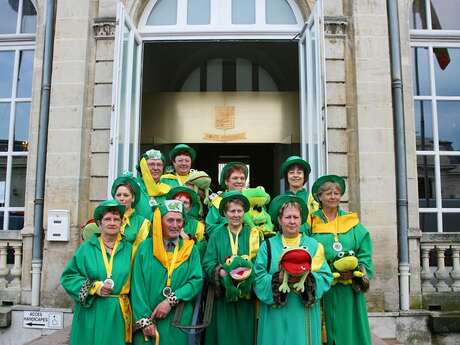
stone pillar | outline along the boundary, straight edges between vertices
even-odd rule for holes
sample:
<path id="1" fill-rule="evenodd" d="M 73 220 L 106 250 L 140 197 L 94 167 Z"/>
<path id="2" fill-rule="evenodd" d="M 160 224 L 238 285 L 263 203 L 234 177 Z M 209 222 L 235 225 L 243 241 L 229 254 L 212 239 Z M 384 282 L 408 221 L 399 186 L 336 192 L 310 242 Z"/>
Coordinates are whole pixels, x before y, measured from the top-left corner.
<path id="1" fill-rule="evenodd" d="M 48 209 L 63 209 L 70 210 L 70 238 L 68 242 L 46 242 L 46 232 L 44 238 L 41 302 L 42 306 L 65 307 L 71 305 L 70 299 L 61 286 L 59 281 L 64 267 L 80 243 L 80 227 L 89 217 L 88 207 L 89 191 L 89 149 L 92 112 L 95 53 L 95 43 L 91 25 L 97 9 L 97 2 L 89 0 L 73 1 L 57 1 L 56 22 L 50 108 L 46 176 L 45 211 L 45 227 Z"/>
<path id="2" fill-rule="evenodd" d="M 433 277 L 433 273 L 430 268 L 429 259 L 430 250 L 434 247 L 431 245 L 422 245 L 421 251 L 422 259 L 422 269 L 421 273 L 422 287 L 423 292 L 431 292 L 435 291 L 435 289 L 431 282 L 431 281 Z"/>
<path id="3" fill-rule="evenodd" d="M 21 270 L 22 258 L 22 243 L 20 242 L 10 242 L 10 246 L 13 248 L 14 252 L 14 264 L 12 269 L 11 270 L 11 274 L 13 278 L 13 279 L 9 285 L 9 287 L 18 288 L 20 288 L 21 284 L 21 274 L 22 268 Z"/>
<path id="4" fill-rule="evenodd" d="M 346 48 L 347 64 L 347 108 L 349 143 L 349 167 L 350 205 L 353 210 L 359 212 L 361 221 L 369 230 L 374 246 L 373 261 L 375 268 L 375 274 L 367 298 L 370 311 L 395 311 L 399 309 L 399 298 L 396 213 L 395 166 L 390 69 L 388 29 L 386 2 L 379 0 L 361 0 L 359 1 L 346 1 L 345 13 L 351 20 Z"/>
<path id="5" fill-rule="evenodd" d="M 9 270 L 7 266 L 7 242 L 0 242 L 0 288 L 4 289 L 7 285 L 6 277 L 9 272 Z"/>
<path id="6" fill-rule="evenodd" d="M 447 279 L 449 278 L 449 275 L 446 269 L 445 264 L 445 252 L 449 247 L 446 245 L 436 245 L 437 265 L 438 266 L 436 271 L 434 274 L 437 280 L 436 289 L 439 292 L 444 292 L 449 291 L 451 290 L 447 283 Z"/>
<path id="7" fill-rule="evenodd" d="M 453 281 L 452 287 L 453 291 L 457 291 L 456 292 L 460 291 L 460 246 L 458 245 L 453 245 L 451 246 L 452 252 L 452 257 L 453 265 L 452 270 L 450 273 L 450 275 Z"/>

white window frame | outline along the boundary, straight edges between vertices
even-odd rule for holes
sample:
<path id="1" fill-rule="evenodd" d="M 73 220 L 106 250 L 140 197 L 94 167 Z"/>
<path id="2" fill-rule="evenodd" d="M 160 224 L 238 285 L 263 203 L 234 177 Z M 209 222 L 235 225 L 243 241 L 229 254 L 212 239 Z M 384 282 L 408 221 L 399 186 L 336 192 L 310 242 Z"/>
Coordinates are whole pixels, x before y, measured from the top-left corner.
<path id="1" fill-rule="evenodd" d="M 300 106 L 301 122 L 301 156 L 310 163 L 312 170 L 309 176 L 309 185 L 311 186 L 317 178 L 325 174 L 328 170 L 327 153 L 327 136 L 326 132 L 327 126 L 326 121 L 327 117 L 326 96 L 326 89 L 324 45 L 324 27 L 323 4 L 322 0 L 318 0 L 315 5 L 305 26 L 300 36 L 299 42 Z M 313 75 L 312 65 L 312 61 L 315 61 L 315 70 Z M 315 47 L 311 46 L 313 41 L 317 41 Z M 311 90 L 316 89 L 315 95 Z"/>
<path id="2" fill-rule="evenodd" d="M 21 97 L 17 97 L 17 90 L 19 67 L 19 57 L 22 51 L 35 51 L 36 42 L 35 44 L 36 33 L 21 33 L 22 18 L 23 0 L 18 0 L 18 12 L 16 26 L 16 32 L 12 34 L 0 34 L 0 51 L 9 51 L 14 52 L 13 77 L 12 81 L 11 92 L 12 97 L 0 98 L 0 103 L 10 103 L 10 109 L 9 127 L 8 138 L 8 147 L 7 151 L 0 152 L 0 157 L 6 157 L 6 167 L 4 199 L 4 206 L 0 207 L 0 212 L 3 212 L 3 218 L 2 231 L 9 231 L 9 218 L 11 212 L 25 212 L 25 205 L 22 207 L 14 207 L 10 206 L 10 198 L 13 163 L 13 158 L 18 157 L 28 157 L 29 151 L 14 151 L 14 137 L 16 114 L 16 105 L 19 103 L 27 103 L 32 104 L 32 97 Z M 10 230 L 13 231 L 21 231 L 21 229 Z M 36 8 L 36 4 L 32 1 L 33 6 Z M 28 133 L 30 134 L 30 124 Z M 32 96 L 32 88 L 30 92 Z"/>
<path id="3" fill-rule="evenodd" d="M 170 39 L 195 40 L 197 39 L 204 40 L 220 38 L 229 39 L 291 39 L 295 37 L 303 27 L 303 16 L 294 0 L 286 0 L 293 12 L 298 24 L 287 25 L 269 24 L 265 24 L 265 0 L 255 0 L 256 9 L 255 7 L 256 20 L 255 24 L 231 24 L 231 17 L 232 0 L 211 0 L 210 24 L 202 25 L 187 25 L 187 0 L 177 0 L 177 21 L 176 25 L 147 25 L 147 19 L 158 0 L 152 0 L 146 7 L 140 20 L 139 31 L 142 37 L 150 41 Z"/>
<path id="4" fill-rule="evenodd" d="M 425 1 L 427 19 L 427 29 L 410 29 L 410 48 L 428 48 L 428 54 L 430 93 L 429 95 L 412 95 L 414 103 L 417 101 L 431 101 L 431 107 L 433 138 L 433 150 L 416 150 L 416 156 L 432 156 L 434 160 L 435 198 L 436 207 L 431 208 L 423 207 L 419 207 L 419 213 L 436 213 L 437 217 L 437 232 L 424 231 L 424 233 L 443 233 L 443 214 L 448 213 L 460 213 L 460 208 L 446 208 L 442 207 L 441 161 L 441 156 L 460 156 L 460 150 L 456 151 L 443 151 L 439 149 L 439 137 L 438 124 L 437 101 L 460 101 L 460 96 L 437 96 L 436 91 L 435 70 L 434 66 L 435 62 L 434 57 L 433 48 L 456 48 L 460 49 L 460 30 L 433 30 L 431 20 L 431 9 L 428 1 Z M 460 233 L 460 232 L 448 232 L 451 233 Z"/>
<path id="5" fill-rule="evenodd" d="M 140 108 L 142 67 L 143 46 L 143 42 L 134 25 L 121 2 L 119 1 L 117 11 L 117 19 L 115 39 L 115 52 L 113 72 L 113 76 L 111 124 L 109 163 L 108 196 L 111 196 L 111 184 L 120 171 L 131 171 L 136 174 L 135 168 L 137 161 L 139 146 Z M 123 32 L 125 24 L 129 30 L 127 63 L 124 66 L 123 55 Z M 137 59 L 136 69 L 135 97 L 136 101 L 132 104 L 131 100 L 133 89 L 133 80 L 134 74 L 132 71 L 134 59 Z M 122 75 L 124 71 L 123 66 L 128 70 L 126 84 L 125 92 L 122 96 L 122 89 L 121 85 Z M 119 147 L 120 139 L 124 142 L 123 151 L 123 159 L 121 168 L 118 165 Z M 120 117 L 122 98 L 126 108 L 124 123 L 120 123 Z M 131 137 L 131 114 L 135 113 L 134 126 L 134 138 Z M 133 142 L 133 155 L 130 162 L 129 159 L 130 143 Z M 123 133 L 124 138 L 119 137 L 119 129 L 121 125 L 125 127 Z M 132 53 L 135 42 L 138 44 L 138 48 L 136 57 Z M 132 113 L 132 107 L 136 108 Z"/>

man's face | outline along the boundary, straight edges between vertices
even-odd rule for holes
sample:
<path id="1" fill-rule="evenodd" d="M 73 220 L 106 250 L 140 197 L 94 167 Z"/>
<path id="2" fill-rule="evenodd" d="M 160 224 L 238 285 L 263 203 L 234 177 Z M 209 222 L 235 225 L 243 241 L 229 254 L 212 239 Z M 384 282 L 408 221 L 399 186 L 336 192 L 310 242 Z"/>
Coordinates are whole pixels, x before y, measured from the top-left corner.
<path id="1" fill-rule="evenodd" d="M 182 214 L 178 212 L 167 212 L 162 218 L 163 238 L 167 240 L 174 240 L 178 238 L 184 223 Z"/>
<path id="2" fill-rule="evenodd" d="M 187 154 L 185 154 L 179 153 L 179 154 L 175 156 L 173 163 L 172 161 L 175 170 L 177 174 L 182 175 L 188 175 L 190 171 L 192 163 L 191 157 Z"/>
<path id="3" fill-rule="evenodd" d="M 159 180 L 163 172 L 163 166 L 164 168 L 163 161 L 160 159 L 148 159 L 147 162 L 148 167 L 152 176 L 156 183 Z"/>

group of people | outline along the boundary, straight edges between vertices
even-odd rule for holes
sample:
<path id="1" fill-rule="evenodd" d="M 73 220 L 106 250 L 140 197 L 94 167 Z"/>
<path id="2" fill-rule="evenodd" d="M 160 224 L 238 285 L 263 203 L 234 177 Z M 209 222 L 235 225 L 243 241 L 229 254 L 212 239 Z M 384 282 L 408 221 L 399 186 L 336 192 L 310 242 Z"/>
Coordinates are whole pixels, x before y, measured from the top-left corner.
<path id="1" fill-rule="evenodd" d="M 94 217 L 84 228 L 82 234 L 84 241 L 68 263 L 61 277 L 61 284 L 75 302 L 70 344 L 143 344 L 188 345 L 188 335 L 177 327 L 177 322 L 190 326 L 198 304 L 196 298 L 205 286 L 215 294 L 210 324 L 204 329 L 204 345 L 275 345 L 291 344 L 366 345 L 371 343 L 365 296 L 373 271 L 371 238 L 355 213 L 347 212 L 340 207 L 341 198 L 345 192 L 345 179 L 335 175 L 322 176 L 313 185 L 310 194 L 304 187 L 311 170 L 308 162 L 297 156 L 288 157 L 281 166 L 281 172 L 288 184 L 288 191 L 272 199 L 268 208 L 269 221 L 275 229 L 269 234 L 261 230 L 262 224 L 250 221 L 250 203 L 246 195 L 248 171 L 244 162 L 228 162 L 222 170 L 219 181 L 222 191 L 215 193 L 210 192 L 211 179 L 206 172 L 190 169 L 197 154 L 192 147 L 180 143 L 168 154 L 175 171 L 164 174 L 166 159 L 160 151 L 152 149 L 144 153 L 139 160 L 137 178 L 128 173 L 116 178 L 111 189 L 113 199 L 103 201 L 95 208 Z M 180 304 L 182 313 L 175 316 Z"/>

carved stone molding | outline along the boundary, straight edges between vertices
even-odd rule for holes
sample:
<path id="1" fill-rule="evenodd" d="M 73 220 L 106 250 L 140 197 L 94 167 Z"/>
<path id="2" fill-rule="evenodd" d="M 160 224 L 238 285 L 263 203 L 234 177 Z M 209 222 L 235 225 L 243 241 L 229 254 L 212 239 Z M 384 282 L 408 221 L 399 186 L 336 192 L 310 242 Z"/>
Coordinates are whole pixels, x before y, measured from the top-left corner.
<path id="1" fill-rule="evenodd" d="M 346 32 L 348 23 L 348 21 L 347 17 L 341 16 L 336 17 L 334 16 L 325 16 L 324 19 L 325 26 L 324 31 L 325 29 L 325 35 L 328 37 L 342 37 L 346 36 Z"/>
<path id="2" fill-rule="evenodd" d="M 114 39 L 115 34 L 116 22 L 116 18 L 112 17 L 102 17 L 98 18 L 95 18 L 93 26 L 94 33 L 95 39 Z"/>

